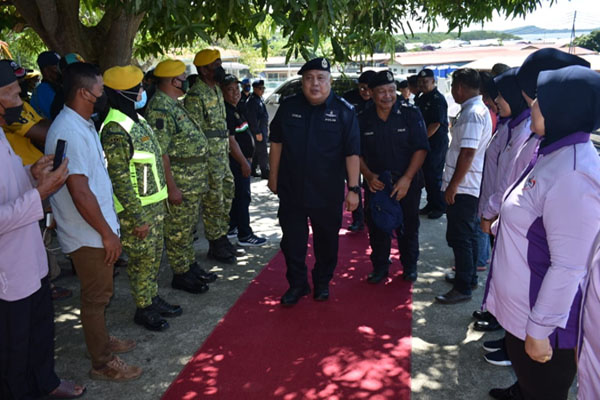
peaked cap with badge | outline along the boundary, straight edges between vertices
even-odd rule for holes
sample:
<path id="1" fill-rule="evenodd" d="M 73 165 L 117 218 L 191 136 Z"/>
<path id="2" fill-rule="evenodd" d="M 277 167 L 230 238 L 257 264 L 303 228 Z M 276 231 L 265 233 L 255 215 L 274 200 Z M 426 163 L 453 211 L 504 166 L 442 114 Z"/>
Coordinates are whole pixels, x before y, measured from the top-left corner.
<path id="1" fill-rule="evenodd" d="M 298 75 L 302 75 L 305 72 L 312 70 L 318 70 L 323 71 L 330 72 L 330 65 L 329 61 L 325 58 L 320 57 L 311 60 L 305 63 L 298 72 Z"/>

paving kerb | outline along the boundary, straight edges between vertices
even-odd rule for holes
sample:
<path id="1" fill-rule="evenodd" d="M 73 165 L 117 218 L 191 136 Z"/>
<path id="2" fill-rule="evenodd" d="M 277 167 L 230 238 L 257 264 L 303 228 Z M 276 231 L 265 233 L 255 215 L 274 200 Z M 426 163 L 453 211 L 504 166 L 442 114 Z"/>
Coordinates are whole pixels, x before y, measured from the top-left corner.
<path id="1" fill-rule="evenodd" d="M 277 198 L 268 191 L 265 180 L 252 179 L 251 225 L 257 234 L 268 237 L 267 246 L 249 249 L 236 265 L 223 265 L 206 259 L 208 244 L 202 236 L 195 244 L 198 259 L 203 267 L 218 273 L 220 277 L 205 295 L 193 295 L 171 289 L 170 284 L 172 274 L 164 257 L 160 269 L 159 288 L 161 296 L 170 302 L 180 304 L 185 311 L 181 317 L 169 319 L 171 327 L 164 332 L 150 332 L 133 323 L 134 305 L 131 297 L 126 270 L 121 267 L 115 281 L 115 293 L 107 310 L 107 321 L 110 334 L 119 337 L 136 339 L 136 350 L 121 356 L 127 362 L 141 366 L 144 372 L 139 380 L 122 383 L 100 382 L 89 379 L 90 362 L 85 356 L 86 351 L 79 316 L 79 282 L 70 272 L 70 265 L 64 257 L 58 257 L 64 274 L 56 283 L 74 291 L 74 297 L 55 303 L 56 370 L 60 377 L 84 383 L 88 389 L 84 399 L 120 399 L 137 400 L 156 399 L 160 397 L 253 279 L 278 251 L 281 232 L 277 222 Z M 446 221 L 444 217 L 437 220 L 421 219 L 419 277 L 413 292 L 412 398 L 422 400 L 487 399 L 488 388 L 509 386 L 515 379 L 511 368 L 492 366 L 483 360 L 482 340 L 494 339 L 503 335 L 498 332 L 483 334 L 472 329 L 471 313 L 480 306 L 483 293 L 482 285 L 476 290 L 472 301 L 450 306 L 435 304 L 432 298 L 450 289 L 450 285 L 444 282 L 444 275 L 453 263 L 452 253 L 445 241 Z M 480 282 L 485 282 L 486 272 L 480 275 Z M 575 392 L 573 388 L 569 399 L 575 399 Z M 200 223 L 197 232 L 204 232 Z"/>

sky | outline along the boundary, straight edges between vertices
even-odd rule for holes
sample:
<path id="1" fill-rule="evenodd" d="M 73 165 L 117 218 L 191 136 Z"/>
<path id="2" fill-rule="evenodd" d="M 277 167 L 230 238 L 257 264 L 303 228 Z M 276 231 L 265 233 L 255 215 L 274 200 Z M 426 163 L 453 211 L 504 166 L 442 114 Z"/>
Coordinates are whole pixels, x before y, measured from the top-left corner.
<path id="1" fill-rule="evenodd" d="M 484 23 L 483 30 L 498 30 L 498 31 L 532 25 L 542 28 L 549 29 L 571 29 L 573 24 L 573 16 L 575 11 L 577 11 L 575 26 L 576 30 L 600 28 L 600 0 L 557 0 L 554 4 L 550 5 L 550 1 L 542 0 L 542 5 L 532 13 L 523 18 L 509 19 L 496 13 L 491 21 Z M 476 24 L 462 30 L 464 31 L 477 30 L 482 29 L 481 24 Z M 447 25 L 441 20 L 436 31 L 443 31 L 447 29 Z M 415 31 L 426 31 L 426 27 L 416 28 Z"/>

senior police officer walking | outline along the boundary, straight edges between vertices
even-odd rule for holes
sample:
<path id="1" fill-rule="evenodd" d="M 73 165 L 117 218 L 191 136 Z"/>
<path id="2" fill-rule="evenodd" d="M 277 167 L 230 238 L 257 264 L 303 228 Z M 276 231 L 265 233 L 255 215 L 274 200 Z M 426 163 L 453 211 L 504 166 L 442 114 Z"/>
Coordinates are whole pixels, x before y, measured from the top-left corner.
<path id="1" fill-rule="evenodd" d="M 306 63 L 299 71 L 302 76 L 302 92 L 286 99 L 279 108 L 270 126 L 270 138 L 271 142 L 269 188 L 279 196 L 280 202 L 278 215 L 283 234 L 281 248 L 285 257 L 287 268 L 286 276 L 290 286 L 281 299 L 282 306 L 292 306 L 310 292 L 307 276 L 306 256 L 308 235 L 308 218 L 311 222 L 314 238 L 315 265 L 312 274 L 315 301 L 326 301 L 329 297 L 329 284 L 337 263 L 338 243 L 338 234 L 341 224 L 344 199 L 344 183 L 347 176 L 349 190 L 345 199 L 346 209 L 351 211 L 357 208 L 360 140 L 357 119 L 352 106 L 331 91 L 330 63 L 325 58 L 316 58 Z"/>
<path id="2" fill-rule="evenodd" d="M 427 204 L 419 213 L 426 215 L 431 219 L 436 219 L 441 217 L 445 211 L 446 205 L 443 199 L 441 190 L 442 180 L 442 175 L 449 143 L 448 130 L 448 119 L 447 114 L 448 106 L 444 96 L 438 91 L 432 69 L 424 69 L 418 73 L 418 86 L 421 91 L 421 95 L 415 99 L 415 104 L 419 107 L 425 121 L 430 148 L 423 166 L 423 170 L 427 195 Z"/>
<path id="3" fill-rule="evenodd" d="M 203 271 L 196 261 L 193 245 L 193 231 L 199 218 L 200 195 L 207 191 L 206 176 L 206 163 L 207 141 L 199 125 L 195 123 L 178 99 L 186 92 L 185 64 L 178 60 L 165 60 L 158 64 L 153 74 L 158 81 L 155 94 L 149 102 L 146 111 L 146 117 L 158 140 L 161 149 L 167 188 L 169 205 L 164 227 L 166 250 L 173 273 L 172 287 L 194 293 L 205 293 L 208 289 L 207 283 L 217 280 L 216 274 Z"/>
<path id="4" fill-rule="evenodd" d="M 207 164 L 208 186 L 209 190 L 202 193 L 202 214 L 205 230 L 205 235 L 209 243 L 208 257 L 227 263 L 236 263 L 236 250 L 226 237 L 229 229 L 229 214 L 234 193 L 234 179 L 228 163 L 229 145 L 229 135 L 227 130 L 225 105 L 223 95 L 218 84 L 225 78 L 225 71 L 221 66 L 220 51 L 211 49 L 206 49 L 197 53 L 194 60 L 198 73 L 198 79 L 184 99 L 185 106 L 189 113 L 201 127 L 208 140 L 208 159 Z"/>
<path id="5" fill-rule="evenodd" d="M 378 283 L 388 276 L 391 236 L 375 224 L 369 206 L 374 199 L 374 194 L 384 189 L 385 184 L 379 179 L 381 174 L 387 171 L 391 174 L 393 182 L 391 197 L 400 202 L 403 213 L 403 227 L 396 229 L 400 259 L 403 266 L 403 279 L 414 282 L 417 277 L 417 263 L 419 252 L 418 230 L 419 226 L 419 205 L 423 178 L 420 170 L 429 149 L 425 124 L 419 110 L 406 102 L 397 101 L 396 86 L 393 74 L 389 71 L 380 71 L 371 80 L 369 85 L 375 106 L 367 109 L 359 116 L 361 136 L 361 171 L 370 189 L 366 193 L 366 212 L 370 243 L 372 249 L 371 260 L 373 264 L 373 271 L 368 277 L 368 283 Z"/>
<path id="6" fill-rule="evenodd" d="M 169 327 L 168 322 L 161 317 L 181 316 L 182 310 L 180 306 L 167 303 L 159 296 L 157 279 L 164 245 L 163 224 L 166 210 L 165 201 L 168 196 L 160 146 L 150 126 L 136 111 L 146 105 L 142 101 L 143 90 L 141 84 L 143 73 L 138 67 L 130 65 L 125 67 L 116 66 L 106 70 L 103 77 L 110 108 L 101 132 L 101 141 L 107 162 L 107 168 L 113 186 L 114 198 L 121 225 L 121 242 L 129 257 L 127 269 L 133 297 L 137 308 L 134 321 L 150 330 L 161 331 Z"/>

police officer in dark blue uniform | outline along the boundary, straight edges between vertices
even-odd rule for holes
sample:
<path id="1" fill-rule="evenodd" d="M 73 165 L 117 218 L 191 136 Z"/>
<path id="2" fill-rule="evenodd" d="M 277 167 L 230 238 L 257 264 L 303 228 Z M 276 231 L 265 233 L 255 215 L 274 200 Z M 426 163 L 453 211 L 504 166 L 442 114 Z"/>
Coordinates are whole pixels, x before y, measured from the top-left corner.
<path id="1" fill-rule="evenodd" d="M 391 236 L 382 230 L 374 223 L 369 206 L 376 192 L 384 189 L 384 183 L 378 178 L 385 171 L 391 172 L 393 184 L 392 197 L 399 201 L 402 208 L 404 221 L 403 226 L 396 230 L 401 262 L 403 266 L 403 280 L 414 282 L 417 277 L 417 262 L 419 254 L 418 229 L 420 224 L 419 217 L 419 205 L 423 180 L 421 169 L 429 148 L 425 124 L 418 108 L 403 101 L 397 101 L 396 87 L 393 75 L 390 71 L 380 71 L 369 83 L 375 106 L 368 109 L 359 116 L 361 136 L 361 171 L 370 189 L 366 194 L 366 212 L 372 255 L 373 271 L 368 277 L 368 283 L 378 283 L 387 277 L 388 273 L 391 244 Z"/>
<path id="2" fill-rule="evenodd" d="M 437 89 L 432 69 L 424 69 L 418 73 L 418 83 L 421 93 L 415 101 L 420 110 L 425 121 L 430 146 L 430 150 L 423 165 L 423 170 L 427 195 L 427 205 L 419 211 L 423 215 L 427 215 L 431 219 L 436 219 L 441 217 L 445 211 L 446 205 L 441 192 L 442 176 L 449 143 L 448 130 L 448 106 L 444 96 Z"/>
<path id="3" fill-rule="evenodd" d="M 346 210 L 353 211 L 358 205 L 358 187 L 360 140 L 357 118 L 352 106 L 331 91 L 330 63 L 325 58 L 316 58 L 306 63 L 299 72 L 302 77 L 302 93 L 291 96 L 282 102 L 270 126 L 270 138 L 271 142 L 269 188 L 280 197 L 278 216 L 283 235 L 281 245 L 287 267 L 286 276 L 290 286 L 281 299 L 282 306 L 292 306 L 310 292 L 307 276 L 306 256 L 308 235 L 308 218 L 312 225 L 314 241 L 315 264 L 312 274 L 315 300 L 324 301 L 329 298 L 329 284 L 337 263 L 338 247 L 338 232 L 341 226 L 344 197 L 344 186 L 347 178 L 349 190 L 345 198 Z"/>
<path id="4" fill-rule="evenodd" d="M 269 114 L 262 99 L 265 89 L 264 80 L 259 80 L 252 83 L 253 92 L 249 96 L 246 102 L 244 111 L 255 141 L 255 150 L 252 162 L 252 175 L 257 177 L 256 169 L 259 165 L 261 172 L 261 178 L 268 179 L 269 174 L 267 142 Z"/>

